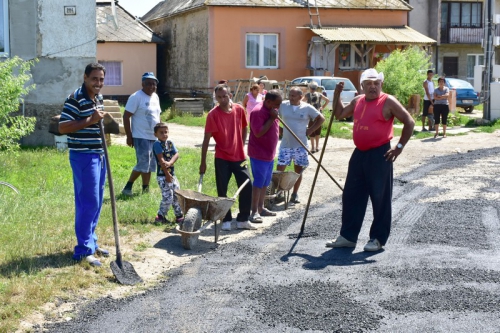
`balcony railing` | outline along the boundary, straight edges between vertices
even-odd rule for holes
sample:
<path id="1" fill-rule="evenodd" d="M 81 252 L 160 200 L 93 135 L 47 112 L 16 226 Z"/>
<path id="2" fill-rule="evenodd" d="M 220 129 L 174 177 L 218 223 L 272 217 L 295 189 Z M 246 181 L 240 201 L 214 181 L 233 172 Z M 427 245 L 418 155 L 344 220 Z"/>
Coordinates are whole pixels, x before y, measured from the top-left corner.
<path id="1" fill-rule="evenodd" d="M 441 27 L 441 33 L 440 40 L 441 44 L 480 44 L 482 39 L 484 38 L 484 28 L 475 26 L 467 27 L 462 26 L 460 27 L 455 26 L 452 24 L 448 24 Z"/>

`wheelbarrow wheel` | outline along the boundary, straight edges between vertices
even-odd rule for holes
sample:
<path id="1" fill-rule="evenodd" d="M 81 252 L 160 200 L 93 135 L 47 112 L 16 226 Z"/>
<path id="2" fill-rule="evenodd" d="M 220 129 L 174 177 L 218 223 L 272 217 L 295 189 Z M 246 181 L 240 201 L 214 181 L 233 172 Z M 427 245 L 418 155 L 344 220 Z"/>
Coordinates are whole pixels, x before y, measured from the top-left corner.
<path id="1" fill-rule="evenodd" d="M 200 208 L 194 207 L 195 208 L 190 208 L 187 212 L 184 217 L 184 221 L 182 226 L 182 230 L 184 231 L 191 232 L 198 230 L 201 226 L 202 220 L 202 214 Z"/>
<path id="2" fill-rule="evenodd" d="M 270 198 L 265 200 L 265 204 L 264 206 L 268 209 L 272 210 L 275 202 L 275 197 L 277 193 L 276 185 L 275 183 L 271 181 L 271 184 L 267 187 L 266 192 L 266 196 L 269 196 Z"/>

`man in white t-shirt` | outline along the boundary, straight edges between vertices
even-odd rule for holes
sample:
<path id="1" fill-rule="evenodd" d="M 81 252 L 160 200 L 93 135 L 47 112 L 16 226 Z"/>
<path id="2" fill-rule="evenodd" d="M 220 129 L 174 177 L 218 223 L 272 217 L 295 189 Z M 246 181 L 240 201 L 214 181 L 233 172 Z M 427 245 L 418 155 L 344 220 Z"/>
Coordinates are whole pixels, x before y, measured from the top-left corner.
<path id="1" fill-rule="evenodd" d="M 423 108 L 422 119 L 422 131 L 428 131 L 425 127 L 425 122 L 427 116 L 429 119 L 429 131 L 433 130 L 434 125 L 433 123 L 434 117 L 430 115 L 429 110 L 430 106 L 434 106 L 433 92 L 434 94 L 434 85 L 432 79 L 434 75 L 433 70 L 427 70 L 427 79 L 423 82 L 424 94 Z"/>
<path id="2" fill-rule="evenodd" d="M 320 127 L 325 120 L 324 116 L 309 103 L 301 102 L 303 93 L 299 87 L 291 87 L 289 94 L 289 100 L 282 103 L 279 110 L 279 115 L 283 121 L 294 133 L 300 139 L 304 146 L 308 146 L 308 141 L 307 136 L 311 135 L 314 131 Z M 286 166 L 290 165 L 293 159 L 295 172 L 301 174 L 303 168 L 307 167 L 309 163 L 308 158 L 308 152 L 286 128 L 284 128 L 279 152 L 277 170 L 284 171 Z M 299 203 L 298 194 L 297 194 L 302 178 L 300 175 L 294 186 L 290 202 L 295 203 Z M 311 125 L 308 128 L 309 121 L 312 121 Z"/>
<path id="3" fill-rule="evenodd" d="M 156 172 L 156 162 L 153 151 L 153 145 L 156 140 L 154 133 L 154 126 L 160 122 L 160 114 L 161 110 L 160 105 L 159 98 L 156 92 L 158 81 L 152 72 L 143 73 L 142 80 L 142 88 L 130 96 L 125 107 L 125 112 L 123 116 L 123 123 L 127 138 L 127 145 L 135 148 L 136 153 L 137 163 L 134 167 L 127 183 L 121 193 L 128 196 L 133 196 L 132 187 L 134 182 L 140 175 L 142 178 L 142 192 L 148 192 L 151 172 Z"/>

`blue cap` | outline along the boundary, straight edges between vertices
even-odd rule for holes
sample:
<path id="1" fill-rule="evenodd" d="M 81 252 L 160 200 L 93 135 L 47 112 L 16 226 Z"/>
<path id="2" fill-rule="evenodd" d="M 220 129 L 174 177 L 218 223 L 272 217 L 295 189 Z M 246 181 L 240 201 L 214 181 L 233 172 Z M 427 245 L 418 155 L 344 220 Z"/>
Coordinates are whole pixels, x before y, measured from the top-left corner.
<path id="1" fill-rule="evenodd" d="M 147 72 L 145 73 L 144 73 L 142 77 L 142 81 L 145 81 L 147 79 L 151 79 L 156 80 L 157 84 L 159 82 L 157 78 L 155 76 L 153 72 Z"/>

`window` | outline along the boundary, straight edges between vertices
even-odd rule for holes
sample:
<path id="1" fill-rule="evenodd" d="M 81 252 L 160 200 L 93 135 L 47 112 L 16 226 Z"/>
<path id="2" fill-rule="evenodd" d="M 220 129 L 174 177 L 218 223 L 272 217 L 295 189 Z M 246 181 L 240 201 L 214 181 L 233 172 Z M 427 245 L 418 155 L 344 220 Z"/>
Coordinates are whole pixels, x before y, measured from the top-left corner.
<path id="1" fill-rule="evenodd" d="M 278 68 L 278 34 L 256 34 L 250 33 L 246 35 L 246 68 Z"/>
<path id="2" fill-rule="evenodd" d="M 106 69 L 106 73 L 104 83 L 105 86 L 121 86 L 122 84 L 122 63 L 117 61 L 99 61 L 99 63 L 103 65 Z"/>
<path id="3" fill-rule="evenodd" d="M 469 79 L 473 79 L 474 77 L 474 67 L 477 65 L 484 65 L 484 55 L 482 54 L 468 54 L 467 57 L 467 78 Z"/>
<path id="4" fill-rule="evenodd" d="M 9 56 L 9 32 L 8 11 L 8 0 L 0 0 L 0 56 Z"/>
<path id="5" fill-rule="evenodd" d="M 339 67 L 342 68 L 348 68 L 352 67 L 351 64 L 351 55 L 352 53 L 350 44 L 340 44 L 338 48 L 339 60 Z"/>
<path id="6" fill-rule="evenodd" d="M 354 50 L 356 49 L 349 44 L 340 44 L 338 48 L 339 67 L 343 69 L 347 68 L 362 69 L 368 68 L 369 64 L 368 60 L 368 56 L 366 54 L 363 58 Z M 355 44 L 355 46 L 361 53 L 365 53 L 366 46 L 359 44 Z"/>
<path id="7" fill-rule="evenodd" d="M 458 57 L 443 57 L 443 69 L 444 73 L 443 74 L 447 77 L 454 77 L 458 76 Z"/>
<path id="8" fill-rule="evenodd" d="M 450 26 L 451 27 L 461 27 L 468 28 L 466 27 L 479 28 L 482 26 L 482 2 L 443 2 L 442 4 L 441 17 L 442 23 Z"/>

